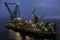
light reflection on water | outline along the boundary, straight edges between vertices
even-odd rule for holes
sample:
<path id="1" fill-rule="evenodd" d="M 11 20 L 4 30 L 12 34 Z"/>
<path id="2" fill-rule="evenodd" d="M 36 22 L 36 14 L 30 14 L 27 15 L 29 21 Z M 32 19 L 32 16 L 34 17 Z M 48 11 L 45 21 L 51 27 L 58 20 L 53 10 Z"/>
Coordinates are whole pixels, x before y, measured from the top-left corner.
<path id="1" fill-rule="evenodd" d="M 40 39 L 32 37 L 31 37 L 27 35 L 23 35 L 18 32 L 16 32 L 10 29 L 9 31 L 10 37 L 9 36 L 10 39 L 19 40 L 56 40 L 56 38 L 51 39 L 53 38 L 46 39 L 48 38 L 38 38 Z"/>
<path id="2" fill-rule="evenodd" d="M 25 40 L 25 38 L 21 36 L 21 34 L 18 32 L 11 31 L 10 34 L 8 34 L 9 33 L 8 30 L 4 28 L 5 30 L 7 30 L 5 33 L 2 32 L 2 37 L 1 38 L 4 38 L 3 36 L 6 36 L 7 38 L 4 39 L 11 39 L 12 38 L 12 39 L 14 39 L 14 40 L 19 40 L 20 39 L 20 40 Z M 58 34 L 57 34 L 57 39 L 54 38 L 54 39 L 47 39 L 47 38 L 44 38 L 44 39 L 38 39 L 39 38 L 29 37 L 29 36 L 25 35 L 26 38 L 26 40 L 59 40 L 60 37 L 59 31 L 57 31 Z M 6 35 L 3 34 L 7 33 Z M 9 35 L 12 37 L 10 38 Z M 1 29 L 1 31 L 3 30 Z M 12 35 L 10 35 L 11 33 Z M 59 30 L 59 29 L 58 29 Z M 23 35 L 24 36 L 24 35 Z M 9 37 L 9 38 L 8 37 Z"/>

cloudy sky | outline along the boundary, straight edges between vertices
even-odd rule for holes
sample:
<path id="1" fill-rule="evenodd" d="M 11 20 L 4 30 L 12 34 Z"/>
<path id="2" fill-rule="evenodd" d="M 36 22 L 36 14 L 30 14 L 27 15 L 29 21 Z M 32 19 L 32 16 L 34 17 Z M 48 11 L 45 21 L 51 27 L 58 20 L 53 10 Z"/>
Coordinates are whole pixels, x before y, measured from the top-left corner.
<path id="1" fill-rule="evenodd" d="M 60 0 L 0 0 L 0 18 L 9 18 L 9 14 L 3 2 L 4 1 L 6 1 L 8 3 L 14 3 L 19 2 L 20 4 L 20 9 L 21 17 L 24 18 L 28 16 L 35 8 L 36 10 L 36 12 L 35 13 L 40 16 L 47 14 L 46 15 L 46 16 L 42 18 L 49 19 L 49 18 L 56 19 L 60 19 Z M 9 5 L 11 9 L 12 10 L 13 10 L 15 6 L 11 4 L 9 4 Z"/>

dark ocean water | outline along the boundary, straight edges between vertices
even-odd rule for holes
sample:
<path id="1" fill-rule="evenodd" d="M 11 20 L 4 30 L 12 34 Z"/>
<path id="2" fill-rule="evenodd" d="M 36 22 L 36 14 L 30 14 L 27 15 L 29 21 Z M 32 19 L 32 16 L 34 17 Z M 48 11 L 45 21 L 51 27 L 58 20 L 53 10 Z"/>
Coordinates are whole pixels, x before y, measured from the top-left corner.
<path id="1" fill-rule="evenodd" d="M 9 38 L 8 30 L 9 29 L 7 29 L 3 26 L 9 22 L 9 20 L 7 19 L 0 19 L 0 40 L 9 40 L 8 36 Z M 52 20 L 42 20 L 44 21 L 51 22 L 55 22 L 57 25 L 57 33 L 56 40 L 60 40 L 60 20 L 54 20 L 50 19 Z M 39 40 L 41 39 L 35 39 L 37 38 L 32 37 L 33 40 L 36 40 L 34 39 Z M 51 40 L 53 40 L 52 38 Z M 49 40 L 49 39 L 48 38 L 48 40 Z"/>

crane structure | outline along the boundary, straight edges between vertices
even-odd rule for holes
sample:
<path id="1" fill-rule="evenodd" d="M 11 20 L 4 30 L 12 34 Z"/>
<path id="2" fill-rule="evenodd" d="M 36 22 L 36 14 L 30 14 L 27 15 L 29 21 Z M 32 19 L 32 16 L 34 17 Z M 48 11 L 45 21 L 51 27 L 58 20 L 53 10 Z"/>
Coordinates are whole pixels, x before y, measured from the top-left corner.
<path id="1" fill-rule="evenodd" d="M 16 3 L 16 7 L 15 7 L 14 11 L 11 11 L 11 10 L 6 2 L 4 2 L 4 3 L 7 8 L 8 12 L 9 12 L 11 21 L 12 21 L 16 22 L 20 19 L 17 15 L 17 14 L 19 7 L 19 3 Z M 14 20 L 15 20 L 16 21 L 14 21 Z"/>
<path id="2" fill-rule="evenodd" d="M 11 28 L 19 28 L 20 26 L 17 25 L 20 25 L 20 17 L 17 15 L 18 14 L 18 10 L 21 11 L 19 10 L 19 3 L 16 3 L 16 6 L 15 8 L 14 11 L 11 11 L 11 9 L 9 8 L 8 3 L 5 2 L 4 3 L 9 13 L 10 16 L 10 22 L 6 26 L 8 26 L 6 27 L 7 28 L 7 27 L 11 27 Z M 22 40 L 20 39 L 20 32 L 17 32 L 11 29 L 9 29 L 9 35 L 11 36 L 9 37 L 11 40 Z M 10 2 L 9 4 L 11 4 Z M 18 35 L 17 34 L 18 34 Z M 17 35 L 17 36 L 16 35 Z M 18 37 L 17 37 L 18 36 Z"/>
<path id="3" fill-rule="evenodd" d="M 31 12 L 32 13 L 25 18 L 26 19 L 28 20 L 32 18 L 33 15 L 34 19 L 34 23 L 40 22 L 39 21 L 39 19 L 46 16 L 46 14 L 45 14 L 41 16 L 39 16 L 35 13 L 36 9 L 35 9 Z"/>
<path id="4" fill-rule="evenodd" d="M 27 21 L 31 20 L 32 17 L 34 17 L 34 23 L 37 23 L 38 21 L 39 18 L 40 20 L 40 16 L 37 16 L 35 13 L 36 9 L 35 9 L 31 12 L 32 13 L 25 18 L 25 19 L 29 20 Z"/>

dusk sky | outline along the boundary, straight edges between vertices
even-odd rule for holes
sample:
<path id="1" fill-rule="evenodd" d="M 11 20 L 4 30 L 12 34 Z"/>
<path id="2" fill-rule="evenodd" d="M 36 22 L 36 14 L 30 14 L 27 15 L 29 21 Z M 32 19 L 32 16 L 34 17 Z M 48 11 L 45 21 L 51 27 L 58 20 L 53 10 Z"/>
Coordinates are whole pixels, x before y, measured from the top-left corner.
<path id="1" fill-rule="evenodd" d="M 42 18 L 49 19 L 49 18 L 56 19 L 60 19 L 60 0 L 4 0 L 5 1 L 8 3 L 13 3 L 19 2 L 20 4 L 20 9 L 21 17 L 24 18 L 28 16 L 35 8 L 36 10 L 36 12 L 35 13 L 40 16 L 47 14 L 46 15 L 46 16 Z M 0 18 L 9 18 L 9 14 L 6 7 L 5 6 L 3 2 L 3 0 L 1 0 L 0 1 Z M 9 4 L 9 5 L 11 9 L 12 10 L 13 10 L 15 6 L 11 4 L 12 5 Z"/>

